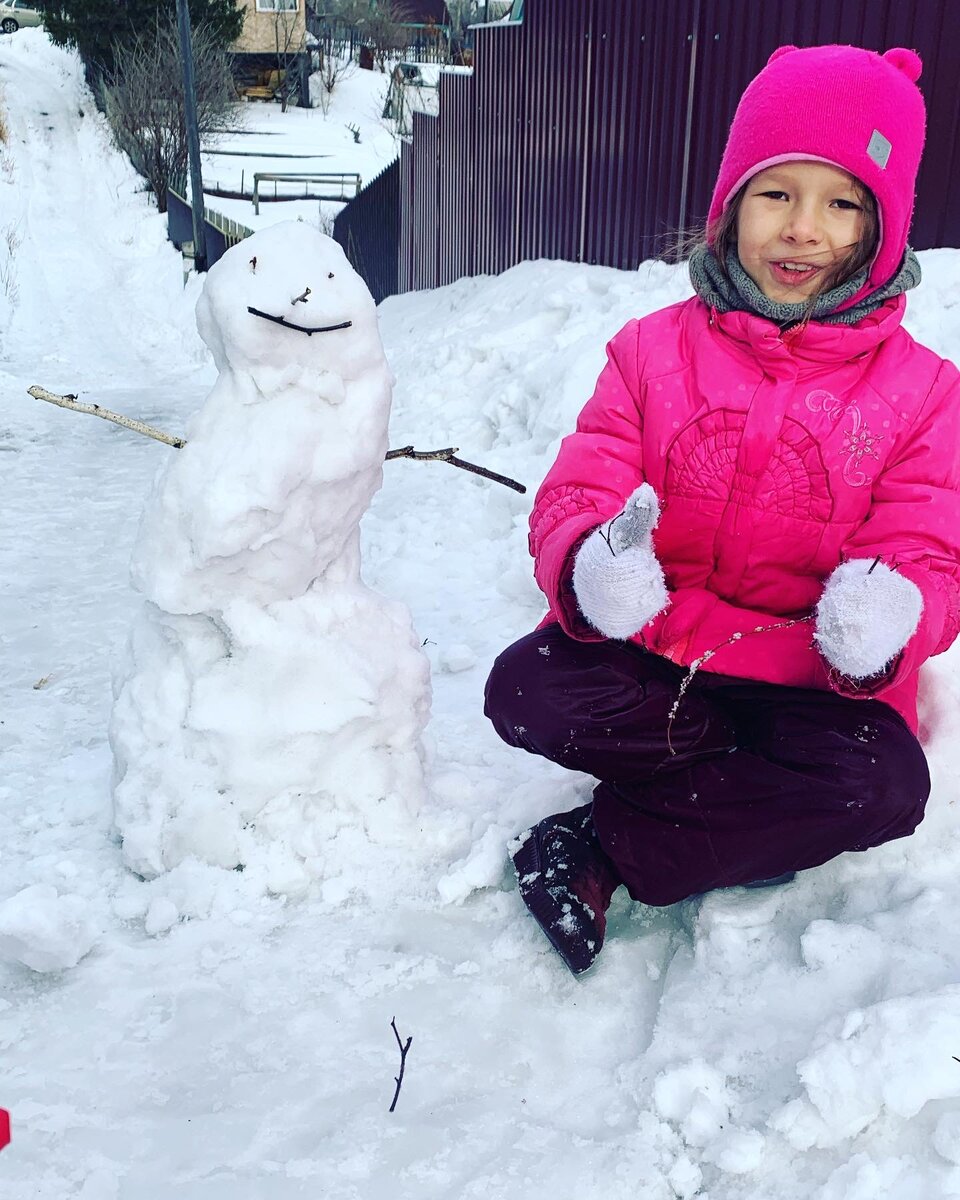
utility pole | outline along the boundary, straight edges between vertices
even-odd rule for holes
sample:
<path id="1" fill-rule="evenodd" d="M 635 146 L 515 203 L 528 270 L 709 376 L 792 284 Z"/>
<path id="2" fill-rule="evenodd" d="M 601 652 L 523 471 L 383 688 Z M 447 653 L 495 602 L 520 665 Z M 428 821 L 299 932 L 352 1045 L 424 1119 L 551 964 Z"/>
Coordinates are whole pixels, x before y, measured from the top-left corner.
<path id="1" fill-rule="evenodd" d="M 204 272 L 208 269 L 205 241 L 203 192 L 200 157 L 200 150 L 193 65 L 192 44 L 189 13 L 187 0 L 177 0 L 177 15 L 183 67 L 184 108 L 189 161 L 194 243 L 194 265 L 197 272 Z"/>

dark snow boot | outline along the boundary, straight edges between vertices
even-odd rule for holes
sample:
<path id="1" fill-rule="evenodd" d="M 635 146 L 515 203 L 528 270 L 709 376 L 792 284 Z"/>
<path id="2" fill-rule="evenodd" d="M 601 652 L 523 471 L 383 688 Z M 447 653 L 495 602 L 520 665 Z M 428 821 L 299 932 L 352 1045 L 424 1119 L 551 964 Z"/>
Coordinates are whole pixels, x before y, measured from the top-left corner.
<path id="1" fill-rule="evenodd" d="M 589 804 L 569 812 L 549 816 L 521 835 L 513 856 L 521 897 L 555 949 L 574 974 L 581 974 L 593 964 L 603 944 L 606 923 L 605 914 L 613 894 L 621 881 L 612 863 L 598 844 Z"/>

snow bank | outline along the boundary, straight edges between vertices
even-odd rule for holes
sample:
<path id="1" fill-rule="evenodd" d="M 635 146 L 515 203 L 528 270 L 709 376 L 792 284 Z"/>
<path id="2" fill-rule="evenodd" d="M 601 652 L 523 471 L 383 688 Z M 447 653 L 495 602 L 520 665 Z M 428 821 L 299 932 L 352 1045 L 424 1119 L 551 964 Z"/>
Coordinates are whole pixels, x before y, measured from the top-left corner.
<path id="1" fill-rule="evenodd" d="M 79 391 L 115 379 L 118 372 L 150 371 L 150 364 L 165 360 L 195 367 L 201 360 L 202 348 L 183 300 L 181 256 L 166 239 L 166 217 L 158 214 L 130 162 L 114 148 L 109 128 L 87 89 L 78 58 L 52 45 L 41 29 L 26 29 L 0 39 L 0 85 L 5 97 L 10 137 L 0 159 L 0 262 L 14 240 L 12 263 L 3 268 L 10 282 L 0 282 L 0 359 L 26 359 L 29 347 L 39 346 L 31 365 L 44 376 L 35 380 L 55 391 Z"/>

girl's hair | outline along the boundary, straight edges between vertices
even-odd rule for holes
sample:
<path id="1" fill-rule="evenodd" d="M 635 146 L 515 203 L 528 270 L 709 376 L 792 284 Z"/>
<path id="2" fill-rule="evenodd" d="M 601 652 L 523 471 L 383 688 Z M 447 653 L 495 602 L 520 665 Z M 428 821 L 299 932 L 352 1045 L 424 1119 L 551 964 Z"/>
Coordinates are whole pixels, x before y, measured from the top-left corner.
<path id="1" fill-rule="evenodd" d="M 825 276 L 815 294 L 809 298 L 808 304 L 811 308 L 818 296 L 840 286 L 864 268 L 875 256 L 879 235 L 876 201 L 871 191 L 858 180 L 853 179 L 853 188 L 863 212 L 862 228 L 859 239 Z M 740 206 L 750 181 L 748 180 L 739 190 L 714 223 L 707 228 L 705 240 L 709 240 L 721 270 L 727 275 L 726 261 L 729 250 L 736 244 L 737 222 Z"/>

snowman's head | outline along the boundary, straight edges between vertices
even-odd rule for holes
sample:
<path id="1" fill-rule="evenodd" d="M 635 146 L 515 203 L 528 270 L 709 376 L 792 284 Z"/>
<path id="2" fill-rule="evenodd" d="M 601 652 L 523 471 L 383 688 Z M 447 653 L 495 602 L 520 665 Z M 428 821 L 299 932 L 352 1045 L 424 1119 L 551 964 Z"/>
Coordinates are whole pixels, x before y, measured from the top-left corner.
<path id="1" fill-rule="evenodd" d="M 303 222 L 289 221 L 268 227 L 234 246 L 210 269 L 197 308 L 197 325 L 221 372 L 227 368 L 262 378 L 282 378 L 304 371 L 327 371 L 348 381 L 383 366 L 383 353 L 378 331 L 375 304 L 362 278 L 354 271 L 338 243 Z"/>

